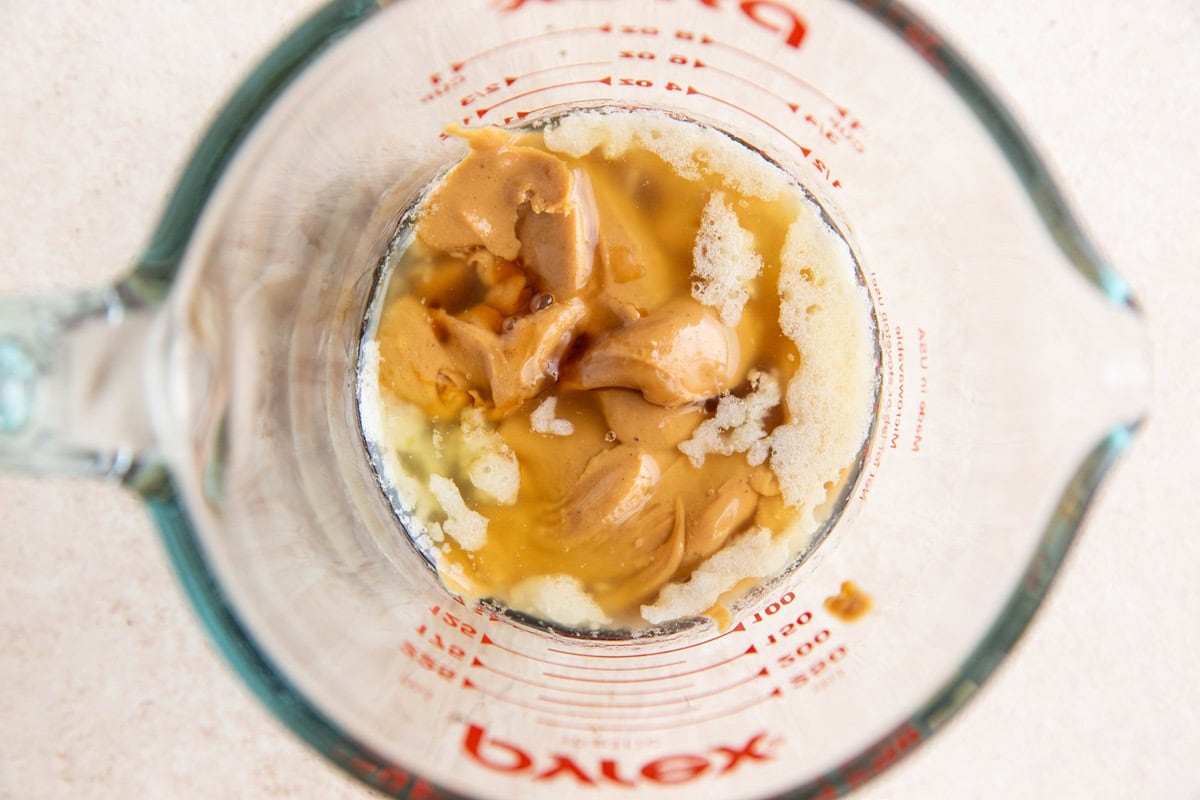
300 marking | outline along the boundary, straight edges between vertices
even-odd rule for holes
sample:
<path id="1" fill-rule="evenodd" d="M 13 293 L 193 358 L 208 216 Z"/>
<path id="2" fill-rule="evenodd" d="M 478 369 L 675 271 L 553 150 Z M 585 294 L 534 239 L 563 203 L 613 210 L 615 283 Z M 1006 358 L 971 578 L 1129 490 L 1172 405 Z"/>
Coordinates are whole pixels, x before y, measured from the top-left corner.
<path id="1" fill-rule="evenodd" d="M 796 663 L 796 659 L 806 657 L 811 654 L 814 648 L 818 645 L 823 643 L 829 639 L 832 633 L 827 629 L 823 629 L 816 634 L 813 638 L 801 644 L 792 652 L 779 657 L 778 662 L 781 667 L 789 667 Z"/>

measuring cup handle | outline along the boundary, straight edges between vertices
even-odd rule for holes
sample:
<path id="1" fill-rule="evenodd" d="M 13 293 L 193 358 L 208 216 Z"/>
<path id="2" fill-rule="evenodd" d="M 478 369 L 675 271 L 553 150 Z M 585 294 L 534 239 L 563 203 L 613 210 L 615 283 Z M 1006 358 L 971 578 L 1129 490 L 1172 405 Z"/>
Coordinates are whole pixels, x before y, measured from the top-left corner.
<path id="1" fill-rule="evenodd" d="M 101 289 L 28 296 L 0 297 L 0 470 L 42 474 L 75 475 L 127 480 L 153 442 L 147 397 L 146 354 L 155 308 L 127 283 Z"/>

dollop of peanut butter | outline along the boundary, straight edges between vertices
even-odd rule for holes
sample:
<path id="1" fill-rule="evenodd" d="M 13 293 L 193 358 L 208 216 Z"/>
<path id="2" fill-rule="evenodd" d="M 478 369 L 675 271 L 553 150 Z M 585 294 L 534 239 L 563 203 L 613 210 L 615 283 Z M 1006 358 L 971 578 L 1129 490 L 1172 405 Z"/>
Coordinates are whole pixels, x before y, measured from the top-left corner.
<path id="1" fill-rule="evenodd" d="M 498 333 L 472 320 L 453 316 L 441 310 L 432 311 L 431 318 L 444 331 L 445 342 L 443 352 L 452 365 L 441 369 L 453 379 L 478 392 L 477 398 L 499 411 L 507 411 L 539 393 L 547 381 L 556 377 L 560 360 L 571 340 L 572 331 L 587 313 L 581 301 L 575 300 L 565 304 L 554 304 L 516 319 Z"/>
<path id="2" fill-rule="evenodd" d="M 735 332 L 723 324 L 713 310 L 689 298 L 683 298 L 672 302 L 650 315 L 632 322 L 607 334 L 584 355 L 580 365 L 582 387 L 589 389 L 618 387 L 639 390 L 647 401 L 662 406 L 673 407 L 717 396 L 730 388 L 741 360 L 739 343 Z"/>
<path id="3" fill-rule="evenodd" d="M 541 150 L 516 144 L 512 134 L 496 127 L 469 131 L 460 129 L 455 131 L 470 143 L 471 151 L 446 177 L 429 198 L 428 209 L 417 230 L 418 237 L 431 248 L 451 252 L 467 251 L 480 246 L 502 259 L 515 260 L 520 255 L 521 243 L 516 234 L 517 220 L 523 207 L 533 214 L 563 214 L 567 209 L 574 185 L 574 176 L 562 160 Z"/>

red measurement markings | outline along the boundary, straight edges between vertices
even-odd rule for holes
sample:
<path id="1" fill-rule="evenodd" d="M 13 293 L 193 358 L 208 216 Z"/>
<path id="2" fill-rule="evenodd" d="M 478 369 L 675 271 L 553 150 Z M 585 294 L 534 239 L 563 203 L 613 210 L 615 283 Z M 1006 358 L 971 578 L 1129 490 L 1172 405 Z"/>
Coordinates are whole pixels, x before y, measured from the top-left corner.
<path id="1" fill-rule="evenodd" d="M 620 696 L 625 697 L 660 696 L 667 690 L 660 687 L 649 687 L 642 689 L 636 689 L 620 688 Z M 581 695 L 595 697 L 612 698 L 613 690 L 582 688 L 572 687 L 568 690 L 573 695 Z M 694 683 L 686 682 L 669 688 L 670 690 L 684 692 L 695 687 Z M 483 667 L 489 672 L 511 679 L 516 679 L 506 673 L 487 667 Z M 565 691 L 560 687 L 538 686 L 547 691 Z M 471 680 L 464 678 L 464 685 Z M 475 686 L 474 682 L 470 682 Z"/>
<path id="2" fill-rule="evenodd" d="M 767 645 L 772 645 L 776 644 L 800 631 L 803 627 L 808 625 L 813 619 L 813 614 L 809 611 L 804 611 L 795 618 L 795 620 L 785 623 L 778 631 L 767 636 Z"/>
<path id="3" fill-rule="evenodd" d="M 815 126 L 817 134 L 834 145 L 846 140 L 857 152 L 863 152 L 865 147 L 855 134 L 860 133 L 861 123 L 856 119 L 848 117 L 845 109 L 838 107 L 838 114 L 829 114 L 826 120 L 807 112 L 803 120 Z M 793 114 L 801 112 L 801 104 L 779 94 L 760 83 L 740 73 L 710 64 L 698 58 L 692 58 L 677 53 L 666 56 L 665 60 L 675 66 L 703 69 L 723 75 L 760 92 L 779 104 L 786 106 Z M 659 53 L 647 50 L 639 51 L 621 50 L 618 58 L 642 61 L 657 61 L 660 57 Z M 681 91 L 683 87 L 671 81 L 664 86 L 669 91 Z M 629 85 L 623 80 L 621 85 Z"/>
<path id="4" fill-rule="evenodd" d="M 833 636 L 829 628 L 825 628 L 813 633 L 808 633 L 798 645 L 794 639 L 786 643 L 792 646 L 788 652 L 776 657 L 778 668 L 792 672 L 790 682 L 793 687 L 802 687 L 822 676 L 827 668 L 843 660 L 848 653 L 844 644 L 826 652 L 814 661 L 815 651 Z M 807 626 L 813 622 L 814 614 L 806 610 L 767 636 L 766 647 L 782 644 L 793 635 L 811 630 Z M 787 607 L 796 598 L 792 592 L 788 592 L 756 613 L 753 619 L 755 623 L 770 621 L 773 616 Z"/>
<path id="5" fill-rule="evenodd" d="M 796 663 L 796 658 L 804 658 L 810 655 L 817 646 L 829 640 L 831 634 L 828 629 L 822 629 L 815 634 L 812 639 L 803 642 L 796 647 L 793 652 L 784 654 L 777 659 L 780 667 L 785 668 L 789 667 Z"/>
<path id="6" fill-rule="evenodd" d="M 839 129 L 836 124 L 836 120 L 831 115 L 828 121 L 829 125 L 810 113 L 802 117 L 806 122 L 813 126 L 820 137 L 825 139 L 832 144 L 837 144 L 844 139 L 858 152 L 863 152 L 866 148 L 858 139 L 854 138 L 843 128 Z"/>
<path id="7" fill-rule="evenodd" d="M 491 698 L 522 708 L 544 714 L 555 714 L 569 719 L 616 723 L 637 723 L 642 720 L 659 719 L 664 720 L 679 717 L 682 712 L 678 710 L 652 708 L 655 704 L 651 703 L 620 706 L 605 704 L 592 707 L 582 707 L 539 697 L 545 704 L 533 703 L 513 696 L 510 692 L 496 690 L 465 677 L 462 683 L 463 688 L 473 690 Z M 597 711 L 612 710 L 618 713 L 611 715 L 599 715 Z"/>
<path id="8" fill-rule="evenodd" d="M 813 150 L 802 145 L 779 128 L 748 109 L 714 95 L 699 90 L 689 84 L 687 91 L 687 95 L 699 95 L 715 101 L 746 114 L 775 131 L 781 136 L 798 148 L 806 160 L 811 156 Z M 839 180 L 833 178 L 830 168 L 824 161 L 818 158 L 813 158 L 809 163 L 827 179 L 834 188 L 840 188 L 842 185 Z"/>
<path id="9" fill-rule="evenodd" d="M 777 94 L 758 83 L 738 73 L 708 64 L 696 58 L 692 66 L 696 69 L 704 69 L 724 75 L 760 91 L 780 103 L 787 106 L 794 113 L 799 111 L 800 105 L 789 100 Z"/>
<path id="10" fill-rule="evenodd" d="M 401 645 L 402 652 L 422 668 L 446 680 L 452 680 L 456 677 L 456 673 L 452 668 L 441 662 L 432 655 L 420 649 L 410 642 L 404 641 Z"/>
<path id="11" fill-rule="evenodd" d="M 564 687 L 545 684 L 530 677 L 499 669 L 486 663 L 476 657 L 470 663 L 470 667 L 481 669 L 512 681 L 547 691 L 562 691 Z M 542 672 L 536 676 L 607 685 L 636 685 L 649 682 L 684 677 L 691 673 L 684 673 L 656 678 L 646 678 L 629 681 L 615 681 L 603 679 L 587 679 Z M 621 689 L 622 694 L 660 694 L 665 690 L 661 689 L 647 689 L 641 692 L 632 692 Z M 592 694 L 608 697 L 612 692 L 592 692 L 571 687 L 571 693 Z M 693 684 L 687 683 L 683 685 L 670 688 L 674 689 L 690 688 Z"/>
<path id="12" fill-rule="evenodd" d="M 858 137 L 863 131 L 860 121 L 854 118 L 842 118 L 832 114 L 828 115 L 823 122 L 819 122 L 811 115 L 806 115 L 805 120 L 817 126 L 822 135 L 833 143 L 837 143 L 839 136 L 850 144 L 857 152 L 862 153 L 866 149 L 863 143 Z"/>
<path id="13" fill-rule="evenodd" d="M 464 659 L 467 653 L 463 647 L 443 638 L 442 634 L 430 629 L 428 625 L 421 623 L 415 630 L 416 634 L 422 638 L 424 642 L 432 646 L 458 660 Z M 478 633 L 477 628 L 447 612 L 438 617 L 439 607 L 434 606 L 431 610 L 437 621 L 450 629 L 446 634 L 455 633 L 472 640 Z"/>
<path id="14" fill-rule="evenodd" d="M 601 30 L 607 33 L 616 33 L 626 35 L 643 35 L 656 36 L 660 33 L 659 29 L 653 26 L 623 24 L 619 25 L 605 24 L 607 25 L 601 26 Z"/>
<path id="15" fill-rule="evenodd" d="M 488 107 L 476 110 L 477 117 L 482 118 L 496 108 L 522 98 L 538 93 L 566 87 L 591 84 L 602 84 L 611 86 L 613 81 L 611 75 L 604 78 L 565 82 L 537 88 L 508 97 Z M 517 118 L 522 119 L 528 115 L 518 111 Z"/>
<path id="16" fill-rule="evenodd" d="M 468 638 L 473 638 L 479 633 L 476 628 L 449 611 L 445 611 L 439 606 L 434 605 L 428 609 L 430 613 L 437 621 Z M 487 614 L 488 620 L 494 622 L 499 620 L 493 615 Z M 485 613 L 476 608 L 475 613 L 480 616 L 485 616 Z M 418 626 L 418 632 L 423 634 L 425 625 Z"/>
<path id="17" fill-rule="evenodd" d="M 707 665 L 691 670 L 668 675 L 637 678 L 627 681 L 621 681 L 603 678 L 594 678 L 565 675 L 554 673 L 543 673 L 548 677 L 578 682 L 595 683 L 606 683 L 612 685 L 628 683 L 642 683 L 676 679 L 713 670 L 733 662 L 747 655 L 759 653 L 757 649 L 752 643 L 746 650 L 723 661 Z"/>
<path id="18" fill-rule="evenodd" d="M 761 678 L 769 677 L 770 673 L 767 668 L 763 666 L 758 672 L 722 687 L 698 694 L 691 694 L 681 697 L 631 703 L 622 703 L 614 699 L 603 702 L 593 703 L 581 702 L 577 700 L 557 698 L 544 695 L 539 695 L 538 699 L 560 705 L 588 708 L 638 708 L 668 705 L 680 703 L 690 703 L 696 700 L 707 698 L 736 689 Z"/>
<path id="19" fill-rule="evenodd" d="M 681 660 L 658 664 L 638 666 L 615 666 L 609 667 L 580 665 L 545 659 L 499 644 L 484 634 L 481 640 L 482 645 L 492 646 L 505 652 L 543 664 L 556 667 L 594 671 L 605 671 L 620 672 L 639 671 L 683 665 L 686 661 Z"/>
<path id="20" fill-rule="evenodd" d="M 700 725 L 720 719 L 737 715 L 768 701 L 782 696 L 782 690 L 775 688 L 768 694 L 759 697 L 749 702 L 701 717 L 681 718 L 664 724 L 643 724 L 639 721 L 630 727 L 609 727 L 593 724 L 577 724 L 549 719 L 535 718 L 538 723 L 558 728 L 587 731 L 593 733 L 623 733 L 632 732 L 636 733 L 665 730 Z"/>
<path id="21" fill-rule="evenodd" d="M 470 607 L 459 597 L 453 597 L 452 601 L 466 611 L 480 617 L 486 618 L 488 622 L 501 622 L 500 618 L 493 613 L 478 606 Z M 436 605 L 429 608 L 430 613 L 436 617 L 443 609 Z M 443 618 L 446 623 L 453 625 L 454 618 L 448 611 Z"/>
<path id="22" fill-rule="evenodd" d="M 503 117 L 497 124 L 507 125 L 511 124 L 514 120 L 524 120 L 529 116 L 549 109 L 560 108 L 562 104 L 548 104 L 550 105 L 541 106 L 518 111 L 511 115 Z M 469 117 L 464 117 L 461 121 L 462 126 L 469 126 L 474 120 Z M 448 134 L 443 133 L 439 137 L 443 139 L 448 138 Z"/>
<path id="23" fill-rule="evenodd" d="M 795 593 L 788 591 L 779 597 L 778 600 L 772 602 L 767 605 L 760 611 L 756 612 L 752 621 L 754 623 L 762 623 L 766 617 L 772 616 L 778 613 L 785 607 L 791 604 L 795 599 Z"/>
<path id="24" fill-rule="evenodd" d="M 432 646 L 456 659 L 461 660 L 466 657 L 466 650 L 457 644 L 446 642 L 440 634 L 429 632 L 425 625 L 421 625 L 416 630 L 417 634 L 423 637 L 423 642 Z"/>
<path id="25" fill-rule="evenodd" d="M 658 36 L 659 32 L 657 28 L 651 26 L 631 25 L 616 25 L 607 23 L 603 25 L 549 30 L 523 38 L 507 41 L 479 51 L 458 61 L 450 63 L 450 71 L 455 74 L 460 73 L 470 63 L 506 49 L 519 48 L 536 41 L 557 36 L 567 36 L 585 33 Z M 435 85 L 445 82 L 447 78 L 440 73 L 436 73 L 430 76 L 430 82 Z"/>
<path id="26" fill-rule="evenodd" d="M 759 653 L 753 643 L 745 650 L 723 661 L 703 666 L 689 671 L 674 673 L 669 675 L 634 678 L 630 680 L 616 680 L 609 678 L 597 678 L 578 676 L 549 672 L 541 672 L 537 677 L 547 678 L 575 683 L 602 684 L 612 686 L 637 685 L 667 681 L 672 681 L 720 668 L 745 656 Z M 562 690 L 562 688 L 543 683 L 526 676 L 495 668 L 474 656 L 470 663 L 470 667 L 482 669 L 513 681 L 549 691 Z"/>
<path id="27" fill-rule="evenodd" d="M 610 24 L 601 26 L 587 26 L 575 28 L 550 30 L 523 38 L 506 41 L 492 47 L 481 50 L 459 61 L 450 63 L 450 68 L 453 73 L 459 73 L 469 64 L 484 57 L 506 49 L 522 47 L 532 42 L 556 36 L 565 36 L 586 33 L 610 33 L 614 29 Z M 437 83 L 445 79 L 436 74 L 430 78 L 432 83 Z"/>
<path id="28" fill-rule="evenodd" d="M 622 697 L 660 696 L 667 690 L 682 692 L 695 688 L 695 684 L 691 682 L 686 682 L 666 689 L 657 686 L 640 689 L 620 688 L 619 692 Z M 561 687 L 545 687 L 547 691 L 568 691 L 573 695 L 582 695 L 594 697 L 612 698 L 614 689 L 599 689 L 581 688 L 572 686 L 568 690 Z"/>
<path id="29" fill-rule="evenodd" d="M 581 62 L 569 63 L 547 67 L 520 74 L 514 77 L 504 77 L 508 85 L 514 82 L 521 80 L 525 80 L 534 76 L 558 70 L 573 68 L 578 68 L 598 66 L 606 66 L 612 62 L 605 60 L 599 60 L 597 61 Z"/>
<path id="30" fill-rule="evenodd" d="M 538 682 L 526 676 L 512 673 L 496 668 L 486 664 L 475 656 L 470 663 L 470 667 L 481 669 L 518 683 L 522 683 L 538 689 L 554 691 L 557 687 Z"/>
<path id="31" fill-rule="evenodd" d="M 402 651 L 424 668 L 433 672 L 446 679 L 453 679 L 456 674 L 453 669 L 438 661 L 438 657 L 447 656 L 463 664 L 468 655 L 468 650 L 452 639 L 463 638 L 469 640 L 467 644 L 478 640 L 480 634 L 478 629 L 460 616 L 443 609 L 439 604 L 427 609 L 432 618 L 428 623 L 420 623 L 413 631 L 420 639 L 420 643 L 425 649 L 420 649 L 409 640 L 401 643 Z M 475 608 L 474 614 L 493 621 L 499 618 Z M 434 648 L 439 652 L 430 654 L 428 647 Z M 444 629 L 440 630 L 433 629 L 440 625 Z"/>
<path id="32" fill-rule="evenodd" d="M 520 81 L 525 81 L 536 76 L 565 69 L 584 68 L 609 65 L 610 61 L 591 61 L 589 62 L 579 62 L 556 65 L 512 76 L 506 76 L 500 81 L 490 83 L 480 89 L 471 92 L 460 98 L 460 106 L 467 107 Z"/>
<path id="33" fill-rule="evenodd" d="M 844 660 L 848 654 L 847 648 L 843 644 L 825 654 L 818 660 L 808 665 L 802 670 L 792 675 L 790 679 L 791 685 L 795 688 L 800 688 L 819 678 L 829 668 Z"/>
<path id="34" fill-rule="evenodd" d="M 480 89 L 463 96 L 460 100 L 460 105 L 464 107 L 470 106 L 477 101 L 510 86 L 518 80 L 517 78 L 505 77 L 502 82 L 491 83 Z"/>
<path id="35" fill-rule="evenodd" d="M 850 113 L 832 98 L 827 95 L 815 86 L 774 62 L 768 59 L 730 44 L 714 39 L 707 35 L 701 35 L 699 40 L 702 45 L 712 47 L 724 49 L 757 63 L 773 71 L 784 75 L 793 82 L 821 98 L 835 108 L 841 116 L 846 116 Z"/>
<path id="36" fill-rule="evenodd" d="M 665 699 L 651 699 L 628 703 L 609 698 L 606 702 L 584 703 L 576 699 L 565 699 L 544 694 L 538 696 L 539 703 L 531 703 L 527 700 L 512 696 L 511 692 L 498 690 L 469 678 L 462 678 L 462 686 L 503 702 L 543 714 L 562 715 L 577 720 L 584 718 L 597 722 L 634 722 L 639 724 L 647 720 L 675 720 L 695 710 L 691 705 L 698 701 L 730 692 L 769 675 L 766 666 L 749 677 L 711 691 Z M 684 705 L 684 709 L 668 709 L 663 706 Z M 603 711 L 618 711 L 613 715 L 598 715 Z M 622 712 L 635 711 L 635 714 L 622 714 Z"/>
<path id="37" fill-rule="evenodd" d="M 462 682 L 463 688 L 477 691 L 487 696 L 518 707 L 541 713 L 563 713 L 555 709 L 548 709 L 543 706 L 526 702 L 513 697 L 511 693 L 504 691 L 494 691 L 472 681 L 468 678 L 464 678 Z"/>
<path id="38" fill-rule="evenodd" d="M 709 645 L 732 634 L 747 631 L 743 622 L 738 625 L 723 633 L 710 639 L 671 649 L 646 653 L 619 654 L 605 653 L 591 653 L 581 654 L 570 651 L 553 648 L 546 648 L 551 652 L 568 655 L 583 655 L 590 658 L 644 658 L 669 654 L 684 651 L 697 647 Z M 617 647 L 635 647 L 644 646 L 643 642 L 632 641 L 607 643 L 606 647 L 610 648 Z"/>

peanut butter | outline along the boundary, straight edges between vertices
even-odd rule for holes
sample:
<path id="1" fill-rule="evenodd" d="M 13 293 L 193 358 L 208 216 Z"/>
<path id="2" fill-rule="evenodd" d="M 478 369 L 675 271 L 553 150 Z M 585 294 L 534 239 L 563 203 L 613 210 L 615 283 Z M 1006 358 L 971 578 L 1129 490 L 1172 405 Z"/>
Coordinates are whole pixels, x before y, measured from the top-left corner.
<path id="1" fill-rule="evenodd" d="M 873 607 L 873 599 L 852 582 L 846 581 L 840 585 L 839 594 L 825 598 L 823 605 L 826 610 L 838 619 L 847 622 L 856 622 L 871 611 Z"/>
<path id="2" fill-rule="evenodd" d="M 453 590 L 493 599 L 574 627 L 635 626 L 706 612 L 731 588 L 779 570 L 798 550 L 846 476 L 869 423 L 873 373 L 869 311 L 849 258 L 825 241 L 794 256 L 797 225 L 840 243 L 799 188 L 757 155 L 714 131 L 651 112 L 579 112 L 538 130 L 454 130 L 471 148 L 415 212 L 411 236 L 397 251 L 374 337 L 380 416 L 410 426 L 380 444 L 392 448 L 425 532 L 414 531 Z M 800 314 L 830 317 L 830 333 L 801 336 L 782 305 L 781 292 L 804 293 L 794 277 L 803 271 L 824 294 Z M 793 393 L 829 393 L 833 385 L 856 396 L 821 398 L 818 407 L 835 409 L 838 420 L 806 420 Z M 838 337 L 855 341 L 858 350 L 822 355 Z M 780 446 L 784 440 L 831 450 L 813 455 Z M 502 503 L 494 484 L 513 491 Z M 834 253 L 812 264 L 811 251 Z"/>

